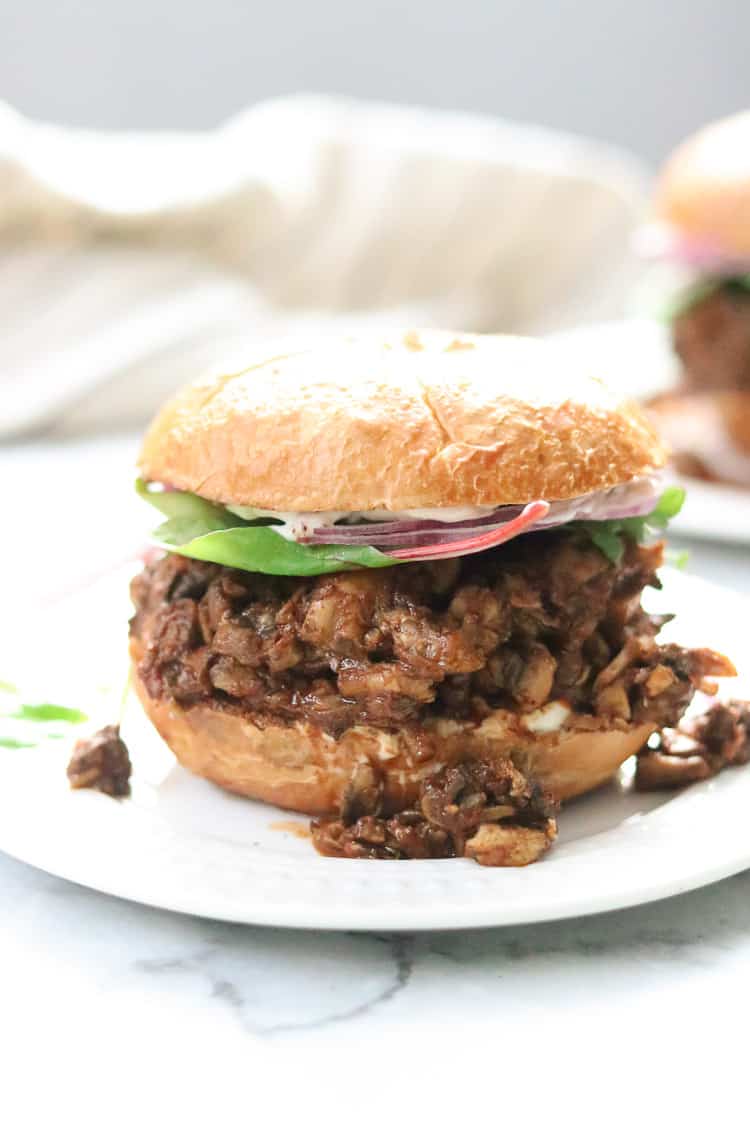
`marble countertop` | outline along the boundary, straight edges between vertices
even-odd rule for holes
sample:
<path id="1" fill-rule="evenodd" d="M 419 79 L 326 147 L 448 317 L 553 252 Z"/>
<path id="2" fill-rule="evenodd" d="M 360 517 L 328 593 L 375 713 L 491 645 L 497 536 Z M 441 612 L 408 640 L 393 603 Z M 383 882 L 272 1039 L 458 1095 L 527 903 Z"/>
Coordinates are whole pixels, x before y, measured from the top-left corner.
<path id="1" fill-rule="evenodd" d="M 739 1020 L 750 978 L 750 872 L 696 892 L 653 905 L 586 919 L 494 930 L 412 936 L 306 932 L 231 925 L 166 913 L 108 897 L 58 880 L 0 856 L 2 1025 L 10 1028 L 20 1070 L 6 1077 L 12 1087 L 28 1058 L 64 1082 L 80 1071 L 83 1082 L 74 1095 L 84 1121 L 95 1119 L 97 1079 L 111 1097 L 108 1069 L 118 1057 L 127 1060 L 128 1078 L 118 1096 L 118 1105 L 155 1105 L 158 1091 L 182 1120 L 203 1120 L 197 1106 L 224 1100 L 236 1109 L 243 1090 L 254 1100 L 260 1084 L 275 1104 L 307 1106 L 311 1081 L 332 1070 L 340 1096 L 362 1067 L 371 1086 L 373 1057 L 411 1060 L 415 1068 L 407 1089 L 426 1113 L 448 1107 L 485 1057 L 503 1064 L 531 1092 L 543 1058 L 545 1083 L 572 1066 L 584 1069 L 587 1094 L 600 1079 L 623 1084 L 622 1098 L 641 1096 L 650 1066 L 662 1094 L 684 1088 L 686 1060 L 697 1052 L 702 1070 L 721 1061 L 723 1095 L 744 1071 L 733 1066 L 745 1052 L 745 1032 L 732 1033 L 731 1013 Z M 45 1108 L 58 1094 L 33 1085 L 33 1103 Z M 427 1080 L 442 1057 L 449 1068 L 444 1081 Z M 380 1092 L 397 1082 L 396 1061 Z M 566 1100 L 564 1087 L 552 1099 L 557 1106 Z M 552 1097 L 545 1084 L 533 1097 Z M 213 1120 L 253 1120 L 240 1115 Z"/>
<path id="2" fill-rule="evenodd" d="M 465 1106 L 466 1090 L 489 1084 L 478 1060 L 490 1060 L 494 1104 L 507 1107 L 513 1090 L 545 1116 L 569 1100 L 580 1109 L 601 1080 L 608 1082 L 607 1106 L 640 1105 L 646 1080 L 675 1106 L 688 1086 L 694 1108 L 720 1072 L 710 1104 L 742 1088 L 746 1034 L 730 1020 L 739 1019 L 750 979 L 750 872 L 665 902 L 598 917 L 508 929 L 414 936 L 334 934 L 236 926 L 161 912 L 85 890 L 0 855 L 0 1044 L 7 1067 L 0 1066 L 0 1106 L 8 1123 L 44 1121 L 60 1105 L 74 1110 L 77 1121 L 157 1120 L 157 1106 L 167 1106 L 166 1120 L 256 1121 L 261 1102 L 272 1107 L 265 1119 L 283 1121 L 291 1107 L 335 1107 L 329 1122 L 375 1110 L 379 1096 L 414 1098 L 425 1116 Z M 69 585 L 84 550 L 89 573 L 127 553 L 132 526 L 114 517 L 108 496 L 120 497 L 132 446 L 127 440 L 107 446 L 106 472 L 94 446 L 68 451 L 20 446 L 0 452 L 4 479 L 23 480 L 23 506 L 49 511 L 46 529 L 60 532 L 55 589 Z M 750 593 L 746 549 L 692 544 L 692 570 Z M 10 614 L 21 583 L 51 591 L 50 559 L 15 554 L 5 565 L 13 590 L 0 608 Z M 95 531 L 83 513 L 80 491 L 85 484 L 99 514 Z M 412 1069 L 403 1082 L 398 1073 L 407 1061 Z M 90 480 L 94 452 L 100 472 Z"/>

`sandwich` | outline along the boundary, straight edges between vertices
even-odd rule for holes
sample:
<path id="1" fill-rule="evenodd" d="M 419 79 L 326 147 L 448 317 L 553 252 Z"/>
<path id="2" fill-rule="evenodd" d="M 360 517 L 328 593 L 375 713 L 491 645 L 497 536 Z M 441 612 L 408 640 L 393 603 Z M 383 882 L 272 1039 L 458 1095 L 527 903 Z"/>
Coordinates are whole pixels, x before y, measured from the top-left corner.
<path id="1" fill-rule="evenodd" d="M 486 864 L 525 864 L 541 856 L 554 838 L 556 805 L 603 784 L 662 728 L 675 728 L 697 689 L 716 690 L 709 677 L 734 674 L 729 660 L 713 651 L 658 643 L 664 618 L 648 614 L 640 603 L 644 587 L 658 587 L 664 545 L 650 539 L 680 507 L 681 492 L 661 485 L 666 450 L 639 408 L 589 376 L 564 369 L 552 343 L 516 338 L 433 333 L 385 342 L 345 339 L 258 360 L 240 372 L 202 377 L 165 405 L 147 432 L 140 455 L 138 491 L 166 518 L 153 535 L 159 551 L 133 580 L 130 637 L 133 682 L 147 715 L 183 767 L 234 793 L 313 816 L 313 839 L 324 855 L 395 858 L 470 855 Z"/>
<path id="2" fill-rule="evenodd" d="M 750 166 L 746 154 L 750 140 L 750 112 L 744 112 L 707 126 L 679 146 L 667 162 L 658 180 L 654 201 L 655 222 L 646 230 L 645 250 L 668 268 L 672 293 L 667 310 L 673 344 L 680 363 L 681 385 L 677 393 L 665 396 L 653 404 L 660 430 L 673 449 L 677 467 L 689 475 L 746 486 L 750 485 Z"/>

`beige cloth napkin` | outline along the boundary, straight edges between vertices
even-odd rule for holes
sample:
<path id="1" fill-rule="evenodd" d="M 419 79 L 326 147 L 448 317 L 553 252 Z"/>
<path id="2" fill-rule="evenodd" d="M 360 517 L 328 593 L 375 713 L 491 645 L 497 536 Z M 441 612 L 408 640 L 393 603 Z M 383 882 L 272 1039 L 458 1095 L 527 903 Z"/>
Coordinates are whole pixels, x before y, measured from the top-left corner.
<path id="1" fill-rule="evenodd" d="M 334 329 L 361 332 L 435 326 L 489 331 L 546 332 L 621 315 L 636 269 L 629 245 L 645 200 L 645 175 L 632 158 L 599 144 L 519 125 L 460 115 L 302 95 L 255 106 L 214 132 L 202 134 L 96 134 L 35 123 L 0 105 L 0 296 L 4 326 L 0 347 L 0 438 L 50 428 L 60 434 L 142 423 L 166 393 L 207 366 L 239 364 L 268 336 L 306 337 Z"/>

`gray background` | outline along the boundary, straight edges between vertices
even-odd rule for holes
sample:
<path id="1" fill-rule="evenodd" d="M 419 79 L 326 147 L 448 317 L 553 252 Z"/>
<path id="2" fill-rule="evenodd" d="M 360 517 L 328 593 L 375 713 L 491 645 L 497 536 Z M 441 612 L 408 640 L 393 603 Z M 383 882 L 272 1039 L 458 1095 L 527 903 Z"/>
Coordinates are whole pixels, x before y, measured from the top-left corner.
<path id="1" fill-rule="evenodd" d="M 331 92 L 492 113 L 576 131 L 619 142 L 655 162 L 683 135 L 704 121 L 750 104 L 750 3 L 746 0 L 367 0 L 120 0 L 0 0 L 0 96 L 29 114 L 61 122 L 108 127 L 205 127 L 260 98 L 299 91 Z"/>

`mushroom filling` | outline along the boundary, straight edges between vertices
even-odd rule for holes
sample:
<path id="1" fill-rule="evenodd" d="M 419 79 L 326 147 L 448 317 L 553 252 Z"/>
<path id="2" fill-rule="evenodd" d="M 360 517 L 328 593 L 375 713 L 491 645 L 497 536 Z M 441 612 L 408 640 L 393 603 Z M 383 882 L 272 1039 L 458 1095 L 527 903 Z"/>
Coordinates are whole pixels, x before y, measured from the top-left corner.
<path id="1" fill-rule="evenodd" d="M 659 586 L 656 571 L 662 560 L 661 544 L 645 547 L 628 542 L 619 563 L 610 562 L 586 537 L 562 530 L 529 535 L 480 555 L 382 570 L 360 570 L 308 578 L 267 576 L 168 555 L 149 565 L 132 582 L 136 612 L 130 625 L 141 652 L 138 674 L 151 697 L 172 699 L 187 707 L 198 703 L 283 721 L 307 720 L 336 738 L 358 723 L 420 739 L 422 756 L 429 756 L 429 727 L 443 718 L 478 723 L 499 708 L 533 728 L 542 709 L 556 702 L 555 716 L 595 715 L 603 724 L 624 729 L 629 723 L 675 726 L 705 676 L 728 674 L 732 665 L 712 652 L 658 644 L 656 637 L 664 619 L 646 615 L 639 602 L 644 586 Z"/>

